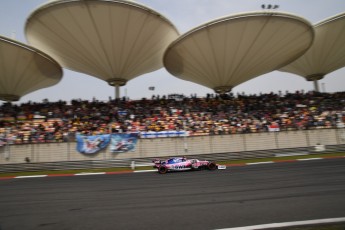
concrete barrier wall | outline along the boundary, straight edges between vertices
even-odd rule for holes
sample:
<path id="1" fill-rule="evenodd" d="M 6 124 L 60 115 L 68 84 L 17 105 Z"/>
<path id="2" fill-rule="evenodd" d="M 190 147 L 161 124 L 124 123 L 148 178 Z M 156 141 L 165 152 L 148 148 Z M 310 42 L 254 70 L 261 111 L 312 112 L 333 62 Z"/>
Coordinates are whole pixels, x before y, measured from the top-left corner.
<path id="1" fill-rule="evenodd" d="M 286 132 L 276 132 L 276 145 L 278 149 L 281 148 L 289 148 L 306 147 L 311 146 L 309 142 L 310 142 L 308 138 L 308 130 L 307 132 L 303 131 L 290 131 Z"/>
<path id="2" fill-rule="evenodd" d="M 327 151 L 327 145 L 336 145 L 345 144 L 345 129 L 322 129 L 318 130 L 290 131 L 226 135 L 186 137 L 143 139 L 139 139 L 135 152 L 115 153 L 111 153 L 109 148 L 103 150 L 95 154 L 89 155 L 82 154 L 76 151 L 76 142 L 58 143 L 30 144 L 26 145 L 9 145 L 0 147 L 0 164 L 4 164 L 21 163 L 25 162 L 25 158 L 29 158 L 31 162 L 46 162 L 69 161 L 98 160 L 122 159 L 135 158 L 158 157 L 177 155 L 194 155 L 220 153 L 226 153 L 248 151 L 253 151 L 279 149 L 306 147 L 314 146 L 318 144 L 325 145 Z"/>
<path id="3" fill-rule="evenodd" d="M 247 135 L 224 135 L 220 136 L 210 136 L 211 141 L 212 145 L 211 147 L 212 149 L 211 153 L 221 153 L 234 152 L 238 152 L 243 151 L 245 143 L 245 136 Z"/>
<path id="4" fill-rule="evenodd" d="M 318 130 L 311 130 L 308 132 L 308 136 L 310 141 L 310 145 L 315 145 L 319 143 L 325 145 L 332 145 L 339 144 L 337 139 L 337 130 L 325 129 L 327 130 L 322 130 L 322 132 L 321 132 Z"/>
<path id="5" fill-rule="evenodd" d="M 262 150 L 271 149 L 276 149 L 276 132 L 268 132 L 270 133 L 265 133 L 251 134 L 245 135 L 245 141 L 246 151 Z"/>

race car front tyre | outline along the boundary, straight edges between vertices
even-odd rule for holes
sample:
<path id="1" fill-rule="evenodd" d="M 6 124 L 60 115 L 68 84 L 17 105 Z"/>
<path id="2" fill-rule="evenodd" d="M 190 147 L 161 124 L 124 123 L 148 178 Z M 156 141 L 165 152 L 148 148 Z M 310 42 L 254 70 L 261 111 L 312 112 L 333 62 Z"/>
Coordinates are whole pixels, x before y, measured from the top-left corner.
<path id="1" fill-rule="evenodd" d="M 210 170 L 214 170 L 218 167 L 217 166 L 214 162 L 210 162 L 207 166 L 208 169 Z"/>
<path id="2" fill-rule="evenodd" d="M 168 170 L 166 166 L 161 166 L 158 168 L 158 172 L 161 174 L 163 174 L 167 173 Z"/>

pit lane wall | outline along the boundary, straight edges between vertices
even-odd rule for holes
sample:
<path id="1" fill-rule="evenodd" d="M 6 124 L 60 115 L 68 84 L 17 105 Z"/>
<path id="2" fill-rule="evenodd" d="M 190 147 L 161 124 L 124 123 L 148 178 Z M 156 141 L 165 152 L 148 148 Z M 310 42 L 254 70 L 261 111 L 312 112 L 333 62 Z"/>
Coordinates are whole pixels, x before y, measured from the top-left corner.
<path id="1" fill-rule="evenodd" d="M 251 152 L 253 158 L 257 154 L 265 153 L 269 157 L 271 153 L 286 149 L 298 149 L 305 152 L 312 151 L 325 151 L 338 145 L 345 146 L 345 128 L 340 129 L 328 129 L 293 131 L 288 131 L 257 133 L 226 135 L 198 136 L 186 137 L 161 138 L 139 139 L 135 151 L 119 153 L 111 153 L 109 147 L 94 154 L 82 154 L 76 150 L 76 142 L 48 143 L 35 144 L 7 145 L 0 147 L 0 164 L 9 164 L 24 163 L 29 161 L 32 163 L 53 162 L 74 161 L 107 160 L 116 160 L 146 158 L 156 158 L 169 156 L 188 155 L 217 154 L 233 154 L 240 158 L 242 153 L 246 153 Z"/>

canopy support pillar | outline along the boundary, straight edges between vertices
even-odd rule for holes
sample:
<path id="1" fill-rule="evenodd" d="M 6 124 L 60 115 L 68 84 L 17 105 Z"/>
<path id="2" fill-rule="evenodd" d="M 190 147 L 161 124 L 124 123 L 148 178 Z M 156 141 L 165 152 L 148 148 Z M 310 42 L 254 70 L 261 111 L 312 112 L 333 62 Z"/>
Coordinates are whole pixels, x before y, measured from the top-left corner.
<path id="1" fill-rule="evenodd" d="M 324 76 L 324 74 L 314 74 L 304 77 L 308 80 L 306 81 L 313 81 L 314 87 L 314 91 L 319 92 L 320 92 L 319 87 L 318 80 L 322 79 Z"/>
<path id="2" fill-rule="evenodd" d="M 115 87 L 115 99 L 119 99 L 120 97 L 120 87 L 121 86 L 117 85 Z"/>
<path id="3" fill-rule="evenodd" d="M 127 80 L 119 78 L 114 78 L 107 80 L 107 81 L 109 85 L 114 87 L 115 89 L 115 99 L 119 99 L 120 97 L 120 86 L 124 86 L 126 84 Z"/>
<path id="4" fill-rule="evenodd" d="M 319 92 L 320 92 L 319 87 L 318 80 L 315 80 L 313 81 L 314 85 L 314 91 Z"/>

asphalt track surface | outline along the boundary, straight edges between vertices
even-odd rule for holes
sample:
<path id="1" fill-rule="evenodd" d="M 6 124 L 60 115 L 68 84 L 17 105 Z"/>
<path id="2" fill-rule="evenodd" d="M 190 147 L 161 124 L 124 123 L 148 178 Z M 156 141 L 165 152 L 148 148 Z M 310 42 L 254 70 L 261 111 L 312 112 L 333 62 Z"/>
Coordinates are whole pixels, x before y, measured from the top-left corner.
<path id="1" fill-rule="evenodd" d="M 215 229 L 283 222 L 345 217 L 345 158 L 340 159 L 327 159 L 288 163 L 262 164 L 238 167 L 231 167 L 226 170 L 170 173 L 163 175 L 153 172 L 124 174 L 118 175 L 97 175 L 66 177 L 53 177 L 0 180 L 0 230 L 63 229 L 83 230 L 134 229 L 166 230 L 173 229 Z"/>

